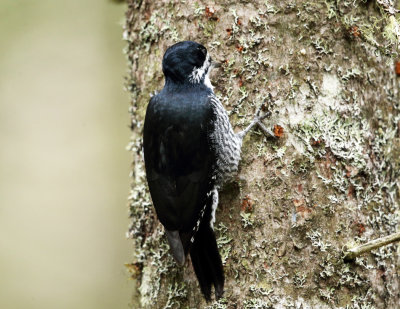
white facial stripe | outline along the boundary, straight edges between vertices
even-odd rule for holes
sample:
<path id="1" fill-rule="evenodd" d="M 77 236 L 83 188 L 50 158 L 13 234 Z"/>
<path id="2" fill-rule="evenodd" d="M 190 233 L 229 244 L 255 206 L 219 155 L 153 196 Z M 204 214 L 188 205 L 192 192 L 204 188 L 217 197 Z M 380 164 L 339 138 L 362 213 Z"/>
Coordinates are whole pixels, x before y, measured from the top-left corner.
<path id="1" fill-rule="evenodd" d="M 190 76 L 189 77 L 190 82 L 195 83 L 199 83 L 200 81 L 204 76 L 207 69 L 210 65 L 210 57 L 208 53 L 207 54 L 207 55 L 202 67 L 194 69 Z"/>
<path id="2" fill-rule="evenodd" d="M 212 90 L 213 90 L 213 87 L 210 80 L 209 75 L 209 71 L 208 71 L 205 77 L 204 82 L 205 85 Z"/>

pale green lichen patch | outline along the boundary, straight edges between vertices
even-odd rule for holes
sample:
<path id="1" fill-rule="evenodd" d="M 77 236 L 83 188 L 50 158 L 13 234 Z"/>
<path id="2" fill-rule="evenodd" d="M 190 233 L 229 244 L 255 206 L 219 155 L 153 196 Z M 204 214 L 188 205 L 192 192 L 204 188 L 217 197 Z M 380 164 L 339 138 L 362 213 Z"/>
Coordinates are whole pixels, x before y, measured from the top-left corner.
<path id="1" fill-rule="evenodd" d="M 369 129 L 367 121 L 362 122 L 342 119 L 335 115 L 331 116 L 328 112 L 323 114 L 318 115 L 298 126 L 295 134 L 302 139 L 306 146 L 310 158 L 321 157 L 325 156 L 327 147 L 337 158 L 342 159 L 360 169 L 366 168 L 368 159 L 366 155 L 364 147 L 367 140 Z M 325 147 L 317 147 L 322 143 Z"/>
<path id="2" fill-rule="evenodd" d="M 217 236 L 217 243 L 221 257 L 223 265 L 226 265 L 228 257 L 229 257 L 232 249 L 232 246 L 229 244 L 232 242 L 232 238 L 230 237 L 228 233 L 228 229 L 223 222 L 220 222 L 215 228 L 215 229 Z"/>
<path id="3" fill-rule="evenodd" d="M 320 100 L 320 102 L 326 106 L 331 108 L 333 109 L 337 109 L 340 104 L 340 95 L 342 91 L 342 87 L 340 82 L 338 78 L 334 75 L 329 73 L 324 73 L 323 78 L 321 89 L 322 96 Z"/>

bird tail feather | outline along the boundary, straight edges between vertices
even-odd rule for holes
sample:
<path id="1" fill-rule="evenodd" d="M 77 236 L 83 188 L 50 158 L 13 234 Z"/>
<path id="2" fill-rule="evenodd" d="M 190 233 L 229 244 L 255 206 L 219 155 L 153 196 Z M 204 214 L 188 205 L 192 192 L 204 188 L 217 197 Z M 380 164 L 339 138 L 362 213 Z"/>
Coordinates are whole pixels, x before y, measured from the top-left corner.
<path id="1" fill-rule="evenodd" d="M 170 246 L 170 248 L 172 255 L 176 262 L 179 266 L 183 266 L 185 261 L 185 254 L 180 236 L 178 231 L 170 231 L 166 230 L 167 239 Z"/>
<path id="2" fill-rule="evenodd" d="M 194 242 L 190 250 L 191 259 L 202 293 L 207 301 L 211 301 L 211 289 L 213 284 L 215 291 L 216 299 L 221 298 L 223 294 L 224 282 L 224 275 L 222 261 L 218 249 L 215 235 L 213 230 L 208 222 L 203 222 L 196 234 Z"/>

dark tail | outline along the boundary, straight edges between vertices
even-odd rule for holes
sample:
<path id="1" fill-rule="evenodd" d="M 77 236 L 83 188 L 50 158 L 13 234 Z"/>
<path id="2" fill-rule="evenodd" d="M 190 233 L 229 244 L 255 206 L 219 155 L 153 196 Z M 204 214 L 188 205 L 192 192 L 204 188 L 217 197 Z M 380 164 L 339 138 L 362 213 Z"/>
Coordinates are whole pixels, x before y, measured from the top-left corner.
<path id="1" fill-rule="evenodd" d="M 166 230 L 167 239 L 170 246 L 170 250 L 174 259 L 179 266 L 183 266 L 185 261 L 185 256 L 186 256 L 184 251 L 180 236 L 178 231 L 170 231 Z"/>
<path id="2" fill-rule="evenodd" d="M 214 284 L 216 299 L 221 298 L 223 294 L 224 282 L 224 277 L 222 261 L 219 253 L 214 233 L 209 223 L 204 220 L 195 236 L 195 239 L 190 251 L 191 260 L 203 294 L 207 301 L 211 301 L 211 288 Z"/>

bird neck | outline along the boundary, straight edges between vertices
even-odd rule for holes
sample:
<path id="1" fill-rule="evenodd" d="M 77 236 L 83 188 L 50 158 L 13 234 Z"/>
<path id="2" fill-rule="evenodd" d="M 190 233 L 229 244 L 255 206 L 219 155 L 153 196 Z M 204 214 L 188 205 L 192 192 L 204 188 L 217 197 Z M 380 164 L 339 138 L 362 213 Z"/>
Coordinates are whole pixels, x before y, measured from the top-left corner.
<path id="1" fill-rule="evenodd" d="M 202 90 L 213 91 L 213 88 L 207 75 L 206 78 L 204 78 L 198 82 L 192 82 L 189 80 L 185 80 L 177 82 L 169 78 L 166 78 L 164 88 L 169 91 L 179 92 L 181 91 L 185 91 Z"/>

